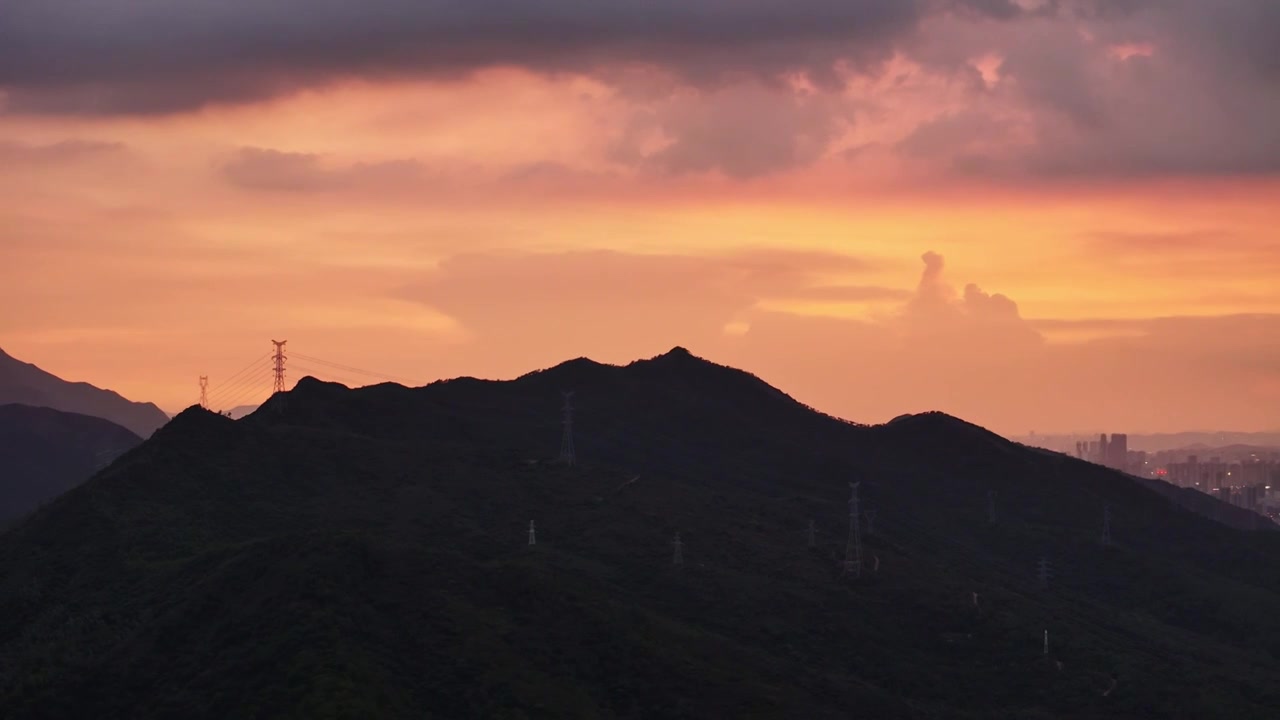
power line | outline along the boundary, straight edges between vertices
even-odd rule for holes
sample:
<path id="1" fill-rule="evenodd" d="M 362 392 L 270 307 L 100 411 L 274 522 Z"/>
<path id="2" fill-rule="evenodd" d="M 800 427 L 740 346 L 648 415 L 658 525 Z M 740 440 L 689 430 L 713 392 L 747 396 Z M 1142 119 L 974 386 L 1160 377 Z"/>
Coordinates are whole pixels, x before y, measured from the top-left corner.
<path id="1" fill-rule="evenodd" d="M 290 367 L 296 371 L 300 371 L 300 375 L 309 375 L 318 379 L 337 381 L 351 388 L 367 386 L 367 381 L 355 380 L 337 373 L 331 370 L 314 368 L 306 365 L 293 362 Z"/>
<path id="2" fill-rule="evenodd" d="M 331 367 L 335 369 L 373 377 L 403 384 L 408 384 L 407 380 L 383 373 L 367 370 L 306 355 L 294 352 L 292 357 L 314 363 Z"/>
<path id="3" fill-rule="evenodd" d="M 270 365 L 265 362 L 269 358 L 265 356 L 255 361 L 255 365 L 240 371 L 237 379 L 225 381 L 210 391 L 209 395 L 211 400 L 244 387 L 246 383 L 251 383 L 262 377 L 263 373 L 270 371 Z"/>
<path id="4" fill-rule="evenodd" d="M 241 405 L 246 404 L 247 401 L 262 397 L 268 393 L 264 386 L 260 385 L 256 387 L 249 387 L 245 389 L 239 394 L 227 399 L 223 404 L 228 410 L 233 409 Z M 265 377 L 263 379 L 265 384 Z"/>
<path id="5" fill-rule="evenodd" d="M 271 367 L 263 365 L 257 373 L 243 378 L 234 384 L 211 394 L 209 399 L 211 407 L 223 406 L 227 405 L 229 399 L 238 397 L 249 391 L 265 388 L 271 375 Z"/>
<path id="6" fill-rule="evenodd" d="M 235 385 L 210 397 L 211 407 L 225 406 L 247 393 L 261 392 L 269 390 L 272 372 L 271 367 L 262 367 L 256 374 L 245 378 Z"/>
<path id="7" fill-rule="evenodd" d="M 288 390 L 286 361 L 293 357 L 305 360 L 317 368 L 294 363 L 292 367 L 319 378 L 343 383 L 351 387 L 359 387 L 367 384 L 349 377 L 347 373 L 404 383 L 400 378 L 302 354 L 285 355 L 286 341 L 273 341 L 274 352 L 261 356 L 217 384 L 202 390 L 201 404 L 207 408 L 236 406 L 269 388 L 272 394 Z"/>
<path id="8" fill-rule="evenodd" d="M 245 373 L 251 370 L 270 357 L 268 353 L 256 359 L 250 364 L 213 387 L 211 391 L 215 393 L 224 388 Z"/>

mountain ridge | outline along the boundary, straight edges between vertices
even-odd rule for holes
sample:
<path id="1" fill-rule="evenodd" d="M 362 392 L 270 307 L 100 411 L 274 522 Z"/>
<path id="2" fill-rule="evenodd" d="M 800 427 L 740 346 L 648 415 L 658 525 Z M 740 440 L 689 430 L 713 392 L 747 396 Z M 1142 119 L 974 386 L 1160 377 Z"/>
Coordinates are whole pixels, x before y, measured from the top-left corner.
<path id="1" fill-rule="evenodd" d="M 355 389 L 306 379 L 240 421 L 190 407 L 143 445 L 0 537 L 0 702 L 12 717 L 100 715 L 219 717 L 423 717 L 847 717 L 852 710 L 883 718 L 1207 716 L 1271 717 L 1280 704 L 1272 679 L 1280 666 L 1280 545 L 1275 534 L 1241 532 L 1189 513 L 1113 470 L 1025 448 L 939 412 L 863 428 L 816 415 L 715 369 L 678 359 L 629 373 L 578 366 L 534 381 L 456 381 L 411 388 L 388 384 Z M 858 480 L 865 513 L 862 577 L 842 576 L 850 482 Z M 575 389 L 577 465 L 558 465 L 561 389 Z M 1113 545 L 1099 542 L 1102 502 L 1114 508 Z M 1042 555 L 1053 564 L 1051 587 L 1039 587 L 1035 569 Z M 683 564 L 673 565 L 674 534 L 682 538 Z M 1044 629 L 1053 630 L 1050 658 L 1040 650 Z M 531 519 L 536 522 L 537 545 L 526 543 Z"/>
<path id="2" fill-rule="evenodd" d="M 87 382 L 64 380 L 32 364 L 17 359 L 0 349 L 0 403 L 13 403 L 52 408 L 67 412 L 100 417 L 122 426 L 145 439 L 170 419 L 157 405 L 128 400 L 115 391 L 99 388 Z"/>

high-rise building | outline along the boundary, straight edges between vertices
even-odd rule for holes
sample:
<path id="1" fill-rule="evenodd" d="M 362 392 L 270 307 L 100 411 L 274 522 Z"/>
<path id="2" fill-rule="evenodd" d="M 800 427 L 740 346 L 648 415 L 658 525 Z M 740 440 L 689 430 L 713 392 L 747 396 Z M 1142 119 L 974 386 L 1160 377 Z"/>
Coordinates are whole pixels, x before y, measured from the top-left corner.
<path id="1" fill-rule="evenodd" d="M 1128 453 L 1127 442 L 1127 434 L 1117 433 L 1113 433 L 1107 447 L 1107 458 L 1105 464 L 1114 469 L 1123 471 L 1127 470 Z"/>

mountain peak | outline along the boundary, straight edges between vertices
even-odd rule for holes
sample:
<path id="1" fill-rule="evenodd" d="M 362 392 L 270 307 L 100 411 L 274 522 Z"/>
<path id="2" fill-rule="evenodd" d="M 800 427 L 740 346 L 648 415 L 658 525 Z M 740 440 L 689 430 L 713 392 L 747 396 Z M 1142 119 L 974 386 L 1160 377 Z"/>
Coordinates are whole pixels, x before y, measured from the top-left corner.
<path id="1" fill-rule="evenodd" d="M 168 431 L 179 431 L 191 428 L 202 429 L 219 426 L 230 421 L 220 414 L 204 408 L 199 405 L 192 405 L 174 416 L 164 429 Z"/>
<path id="2" fill-rule="evenodd" d="M 552 367 L 533 371 L 519 377 L 516 381 L 540 381 L 549 379 L 562 385 L 567 389 L 579 384 L 587 382 L 600 377 L 603 372 L 617 370 L 615 366 L 604 364 L 583 356 L 562 362 Z"/>
<path id="3" fill-rule="evenodd" d="M 1004 442 L 1005 439 L 980 426 L 942 411 L 926 411 L 918 413 L 909 413 L 898 416 L 880 426 L 904 432 L 915 432 L 933 435 L 942 434 L 957 434 L 970 437 L 987 436 Z"/>
<path id="4" fill-rule="evenodd" d="M 310 390 L 318 388 L 333 387 L 347 387 L 341 383 L 321 380 L 311 375 L 307 375 L 302 377 L 294 384 L 293 391 L 302 390 Z"/>
<path id="5" fill-rule="evenodd" d="M 667 362 L 700 362 L 708 364 L 715 364 L 705 359 L 695 355 L 687 349 L 682 346 L 675 346 L 671 350 L 650 359 L 650 361 Z"/>
<path id="6" fill-rule="evenodd" d="M 682 346 L 676 346 L 666 352 L 649 358 L 631 362 L 627 367 L 644 366 L 692 368 L 719 368 L 738 371 L 734 369 L 723 366 L 694 354 Z"/>

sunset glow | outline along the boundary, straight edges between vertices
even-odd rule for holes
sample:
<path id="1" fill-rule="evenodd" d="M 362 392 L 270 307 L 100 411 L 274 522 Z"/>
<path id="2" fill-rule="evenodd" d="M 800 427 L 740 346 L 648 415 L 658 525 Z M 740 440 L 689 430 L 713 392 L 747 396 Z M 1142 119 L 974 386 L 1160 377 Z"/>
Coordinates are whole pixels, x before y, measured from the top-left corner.
<path id="1" fill-rule="evenodd" d="M 285 337 L 293 350 L 421 383 L 458 375 L 509 377 L 579 355 L 620 363 L 682 345 L 707 358 L 747 369 L 824 411 L 871 423 L 921 409 L 943 409 L 999 431 L 1280 429 L 1280 101 L 1274 40 L 1243 7 L 1277 20 L 1272 4 L 1138 3 L 1130 13 L 1024 9 L 1007 13 L 932 9 L 935 3 L 801 2 L 783 12 L 832 13 L 828 29 L 781 21 L 773 38 L 750 32 L 709 47 L 697 22 L 735 27 L 729 4 L 706 2 L 723 14 L 684 16 L 681 2 L 654 5 L 688 31 L 661 37 L 601 10 L 593 42 L 550 43 L 558 27 L 530 22 L 525 38 L 458 17 L 456 32 L 475 35 L 455 52 L 363 52 L 387 28 L 342 29 L 343 17 L 295 21 L 319 45 L 310 52 L 264 54 L 253 74 L 254 46 L 194 49 L 172 72 L 147 66 L 149 47 L 87 17 L 65 21 L 103 36 L 80 49 L 71 28 L 45 49 L 10 43 L 3 16 L 53 23 L 35 2 L 0 11 L 0 348 L 70 380 L 84 380 L 175 412 L 195 402 L 197 376 L 226 377 Z M 387 11 L 409 40 L 431 43 L 435 26 Z M 116 42 L 134 49 L 101 68 L 74 53 L 112 52 Z M 869 35 L 858 12 L 883 26 Z"/>

